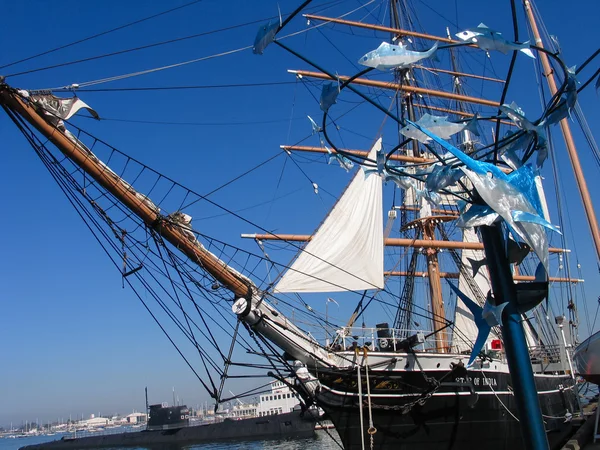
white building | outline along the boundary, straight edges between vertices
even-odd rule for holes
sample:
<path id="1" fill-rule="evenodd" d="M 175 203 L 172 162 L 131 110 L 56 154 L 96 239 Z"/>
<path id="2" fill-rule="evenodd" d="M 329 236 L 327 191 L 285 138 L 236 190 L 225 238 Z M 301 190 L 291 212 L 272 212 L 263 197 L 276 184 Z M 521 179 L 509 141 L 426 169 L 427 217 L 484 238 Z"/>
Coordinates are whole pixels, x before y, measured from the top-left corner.
<path id="1" fill-rule="evenodd" d="M 134 412 L 134 413 L 128 415 L 124 418 L 126 423 L 129 424 L 135 424 L 146 423 L 147 421 L 147 414 Z"/>
<path id="2" fill-rule="evenodd" d="M 112 422 L 110 419 L 102 417 L 96 417 L 92 414 L 90 418 L 82 420 L 77 423 L 77 426 L 81 427 L 90 428 L 103 427 L 112 424 Z"/>
<path id="3" fill-rule="evenodd" d="M 273 381 L 271 384 L 271 392 L 266 394 L 261 395 L 259 404 L 257 408 L 257 416 L 261 417 L 271 415 L 291 412 L 296 406 L 300 404 L 299 400 L 294 392 L 284 383 L 280 381 Z"/>

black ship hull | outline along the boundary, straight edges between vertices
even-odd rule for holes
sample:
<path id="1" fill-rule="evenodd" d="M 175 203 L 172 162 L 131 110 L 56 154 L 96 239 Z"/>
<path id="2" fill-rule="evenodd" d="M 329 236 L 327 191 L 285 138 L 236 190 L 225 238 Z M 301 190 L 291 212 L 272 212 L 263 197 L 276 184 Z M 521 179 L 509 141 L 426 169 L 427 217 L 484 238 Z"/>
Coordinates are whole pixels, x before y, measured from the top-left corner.
<path id="1" fill-rule="evenodd" d="M 192 445 L 197 443 L 227 440 L 247 440 L 310 437 L 314 435 L 315 421 L 310 414 L 303 415 L 297 411 L 293 412 L 265 417 L 237 420 L 226 420 L 220 423 L 196 426 L 190 426 L 177 429 L 147 431 L 102 435 L 72 439 L 65 438 L 58 440 L 40 444 L 23 447 L 19 450 L 64 450 L 131 447 L 144 448 L 177 448 L 183 445 Z"/>
<path id="2" fill-rule="evenodd" d="M 510 387 L 510 374 L 500 372 L 465 371 L 459 376 L 451 372 L 408 372 L 392 375 L 381 375 L 373 370 L 370 381 L 370 396 L 366 395 L 365 376 L 363 372 L 363 413 L 362 424 L 359 410 L 357 390 L 344 384 L 344 379 L 351 384 L 356 385 L 357 374 L 331 374 L 320 377 L 321 386 L 317 396 L 318 403 L 335 426 L 346 450 L 373 448 L 380 450 L 420 449 L 426 450 L 470 448 L 476 444 L 487 450 L 497 449 L 524 450 L 516 403 Z M 558 446 L 571 426 L 566 417 L 577 409 L 576 391 L 572 378 L 568 375 L 536 375 L 536 382 L 541 407 L 551 448 Z M 372 427 L 369 433 L 371 415 Z"/>

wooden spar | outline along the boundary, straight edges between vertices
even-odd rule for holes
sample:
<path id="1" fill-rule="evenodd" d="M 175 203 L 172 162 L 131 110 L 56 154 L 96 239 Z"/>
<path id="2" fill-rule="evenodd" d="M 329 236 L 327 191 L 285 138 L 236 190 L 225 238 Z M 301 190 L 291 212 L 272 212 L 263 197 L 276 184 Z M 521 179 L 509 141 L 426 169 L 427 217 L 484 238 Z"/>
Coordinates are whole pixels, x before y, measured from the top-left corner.
<path id="1" fill-rule="evenodd" d="M 499 102 L 463 95 L 442 91 L 429 89 L 408 85 L 391 82 L 378 81 L 362 78 L 356 78 L 351 83 L 367 86 L 419 94 L 471 103 L 479 104 L 496 108 L 500 106 Z M 288 72 L 301 76 L 309 77 L 328 80 L 337 80 L 324 73 L 302 70 L 288 70 Z M 343 82 L 350 78 L 347 76 L 338 76 L 338 79 Z"/>
<path id="2" fill-rule="evenodd" d="M 311 146 L 289 145 L 281 145 L 280 148 L 286 151 L 298 151 L 326 154 L 329 152 L 324 148 Z M 392 160 L 415 163 L 434 163 L 438 162 L 437 160 L 425 158 L 402 155 L 393 155 L 389 158 Z M 366 158 L 368 155 L 368 151 L 350 150 L 342 149 L 345 151 L 352 153 L 358 157 L 362 157 Z M 504 167 L 499 167 L 499 169 L 506 173 L 512 172 L 512 169 Z M 330 149 L 333 153 L 337 153 L 334 149 Z"/>
<path id="3" fill-rule="evenodd" d="M 429 277 L 428 272 L 414 272 L 414 274 L 410 274 L 409 272 L 403 271 L 385 271 L 384 276 L 388 277 L 392 276 L 393 277 L 400 277 L 413 276 L 417 278 L 425 278 Z M 459 277 L 459 273 L 445 272 L 439 272 L 439 277 L 443 278 L 456 279 Z"/>
<path id="4" fill-rule="evenodd" d="M 223 262 L 195 241 L 190 240 L 178 225 L 173 224 L 140 199 L 141 195 L 136 192 L 130 185 L 124 183 L 111 172 L 96 158 L 91 158 L 89 153 L 68 138 L 64 133 L 45 121 L 30 104 L 26 103 L 17 95 L 4 87 L 0 87 L 0 103 L 20 115 L 32 125 L 49 140 L 67 157 L 126 206 L 130 210 L 144 221 L 147 226 L 154 229 L 192 260 L 201 266 L 223 285 L 232 291 L 236 297 L 247 297 L 251 292 L 251 283 L 234 272 Z"/>
<path id="5" fill-rule="evenodd" d="M 410 274 L 404 271 L 386 271 L 383 276 L 390 277 L 405 277 L 410 275 L 419 278 L 425 278 L 429 276 L 427 272 L 415 272 L 414 274 Z M 549 282 L 570 283 L 580 283 L 585 281 L 582 279 L 573 278 L 553 277 L 549 277 Z M 458 272 L 439 272 L 439 277 L 441 278 L 458 279 L 460 275 Z M 514 281 L 535 281 L 535 276 L 519 275 L 514 275 L 513 277 Z"/>
<path id="6" fill-rule="evenodd" d="M 471 242 L 455 241 L 414 239 L 398 238 L 387 238 L 384 245 L 395 247 L 429 248 L 452 249 L 483 250 L 483 244 L 479 242 Z M 307 242 L 313 237 L 309 235 L 277 234 L 242 234 L 240 237 L 259 240 L 276 240 L 294 242 Z M 568 253 L 569 249 L 553 248 L 549 248 L 549 253 Z"/>
<path id="7" fill-rule="evenodd" d="M 435 344 L 437 351 L 442 352 L 446 351 L 447 347 L 447 336 L 444 330 L 446 326 L 445 315 L 442 292 L 438 255 L 439 249 L 431 247 L 426 249 L 425 253 L 427 260 L 427 271 L 429 279 L 429 286 L 431 306 L 433 329 L 436 334 Z M 430 241 L 435 239 L 435 231 L 437 220 L 425 219 L 421 219 L 419 223 L 423 232 L 423 237 Z"/>
<path id="8" fill-rule="evenodd" d="M 567 118 L 560 121 L 561 128 L 567 150 L 572 166 L 582 200 L 583 205 L 591 231 L 592 237 L 596 248 L 597 256 L 600 260 L 600 230 L 585 178 L 583 172 Z M 555 80 L 553 75 L 553 71 L 546 53 L 538 52 L 544 69 L 544 75 L 548 84 L 552 96 L 558 91 Z M 536 45 L 544 49 L 544 47 L 529 0 L 524 0 L 524 4 L 527 16 L 531 25 Z"/>
<path id="9" fill-rule="evenodd" d="M 280 148 L 286 151 L 297 151 L 319 153 L 328 153 L 326 149 L 321 147 L 308 146 L 292 145 L 281 145 Z M 414 163 L 432 163 L 438 161 L 436 160 L 419 157 L 415 157 L 402 155 L 392 155 L 389 159 L 393 161 L 398 161 Z M 348 150 L 344 149 L 345 152 L 352 153 L 358 157 L 365 158 L 369 155 L 367 151 L 353 150 Z M 333 153 L 337 153 L 334 149 L 330 149 Z"/>
<path id="10" fill-rule="evenodd" d="M 501 83 L 505 83 L 505 80 L 498 79 L 494 78 L 486 77 L 478 75 L 459 72 L 436 68 L 425 67 L 421 66 L 414 66 L 414 68 L 418 68 L 426 71 L 437 72 L 451 75 L 459 77 L 464 77 L 478 79 L 495 82 Z"/>
<path id="11" fill-rule="evenodd" d="M 407 36 L 442 42 L 452 44 L 463 42 L 450 39 L 422 33 L 402 29 L 359 22 L 336 18 L 331 18 L 323 16 L 308 14 L 303 14 L 307 19 L 335 23 L 362 28 L 392 33 L 392 34 L 400 36 Z"/>
<path id="12" fill-rule="evenodd" d="M 474 117 L 475 114 L 462 111 L 427 105 L 417 103 L 413 103 L 413 106 L 436 111 L 444 112 L 461 116 L 466 117 Z M 500 120 L 500 123 L 510 126 L 515 127 L 516 125 L 512 122 L 507 121 L 503 120 Z M 488 118 L 478 118 L 478 120 L 496 121 L 498 119 Z"/>

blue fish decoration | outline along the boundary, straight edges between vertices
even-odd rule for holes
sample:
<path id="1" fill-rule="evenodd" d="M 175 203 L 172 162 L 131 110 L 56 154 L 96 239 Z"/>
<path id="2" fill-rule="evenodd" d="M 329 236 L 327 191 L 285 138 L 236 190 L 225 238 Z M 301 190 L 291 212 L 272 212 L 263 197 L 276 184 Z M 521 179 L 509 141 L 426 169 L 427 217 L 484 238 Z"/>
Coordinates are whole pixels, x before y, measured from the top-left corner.
<path id="1" fill-rule="evenodd" d="M 438 192 L 457 183 L 465 175 L 461 170 L 455 169 L 448 165 L 435 164 L 433 170 L 427 177 L 425 185 L 427 189 L 433 192 Z"/>
<path id="2" fill-rule="evenodd" d="M 500 110 L 517 125 L 520 129 L 533 132 L 539 132 L 539 127 L 535 125 L 525 117 L 525 114 L 521 108 L 513 101 L 510 105 L 504 104 L 499 107 Z"/>
<path id="3" fill-rule="evenodd" d="M 544 125 L 553 125 L 570 116 L 571 112 L 577 101 L 577 86 L 578 82 L 575 76 L 575 65 L 567 70 L 567 82 L 564 96 L 552 112 L 547 116 L 543 122 Z"/>
<path id="4" fill-rule="evenodd" d="M 460 160 L 466 166 L 462 169 L 486 204 L 503 218 L 515 238 L 520 238 L 532 248 L 547 270 L 548 264 L 548 240 L 543 228 L 547 228 L 560 233 L 558 229 L 544 219 L 541 203 L 535 182 L 535 176 L 530 166 L 526 165 L 508 175 L 492 164 L 473 159 L 451 144 L 413 122 L 407 119 L 407 123 L 416 127 Z"/>
<path id="5" fill-rule="evenodd" d="M 337 103 L 337 97 L 339 94 L 339 86 L 335 83 L 327 83 L 323 85 L 320 100 L 320 109 L 325 112 L 328 112 L 329 108 L 334 104 Z"/>
<path id="6" fill-rule="evenodd" d="M 484 309 L 477 304 L 456 287 L 453 283 L 446 279 L 450 287 L 469 309 L 473 316 L 476 325 L 478 329 L 478 335 L 474 344 L 467 366 L 471 366 L 477 357 L 481 352 L 487 340 L 492 327 L 502 324 L 502 312 L 508 303 L 506 303 L 496 306 L 492 306 L 487 300 Z"/>
<path id="7" fill-rule="evenodd" d="M 265 49 L 269 44 L 273 42 L 276 34 L 279 28 L 280 22 L 278 21 L 270 21 L 270 22 L 260 27 L 255 38 L 253 49 L 253 53 L 256 54 L 262 55 Z"/>
<path id="8" fill-rule="evenodd" d="M 312 135 L 320 133 L 322 130 L 322 129 L 312 118 L 312 117 L 307 115 L 307 117 L 309 120 L 311 124 L 312 128 Z"/>
<path id="9" fill-rule="evenodd" d="M 461 228 L 470 228 L 487 225 L 488 226 L 493 224 L 499 217 L 498 213 L 494 212 L 489 206 L 483 205 L 471 204 L 469 208 L 466 207 L 467 203 L 463 201 L 458 201 L 460 215 L 456 225 Z"/>
<path id="10" fill-rule="evenodd" d="M 354 167 L 354 163 L 346 157 L 338 153 L 333 153 L 326 145 L 325 148 L 329 154 L 328 165 L 335 161 L 337 161 L 342 168 L 348 172 Z"/>
<path id="11" fill-rule="evenodd" d="M 510 51 L 519 51 L 530 57 L 535 59 L 535 56 L 531 50 L 529 41 L 522 44 L 508 41 L 503 37 L 501 33 L 487 27 L 485 24 L 481 23 L 478 27 L 470 29 L 457 33 L 456 36 L 462 41 L 471 43 L 483 50 L 487 51 L 494 50 L 499 51 L 504 54 L 506 54 Z"/>
<path id="12" fill-rule="evenodd" d="M 401 69 L 405 69 L 409 67 L 420 60 L 432 57 L 436 53 L 438 46 L 437 41 L 427 52 L 420 52 L 408 50 L 405 45 L 393 45 L 383 41 L 378 48 L 367 53 L 357 63 L 380 70 Z"/>

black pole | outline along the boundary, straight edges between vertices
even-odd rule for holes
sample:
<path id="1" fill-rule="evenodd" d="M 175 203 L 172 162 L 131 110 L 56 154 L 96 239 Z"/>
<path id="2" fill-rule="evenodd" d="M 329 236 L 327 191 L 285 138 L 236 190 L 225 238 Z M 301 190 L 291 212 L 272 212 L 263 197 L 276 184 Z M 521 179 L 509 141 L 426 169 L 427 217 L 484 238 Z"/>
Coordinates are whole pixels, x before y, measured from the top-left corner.
<path id="1" fill-rule="evenodd" d="M 547 450 L 549 447 L 534 379 L 532 367 L 520 316 L 517 309 L 517 302 L 516 289 L 505 250 L 504 240 L 500 224 L 490 226 L 484 226 L 480 227 L 481 234 L 487 260 L 496 305 L 507 303 L 502 314 L 502 334 L 513 387 L 514 395 L 518 408 L 520 425 L 526 448 L 532 450 Z"/>

